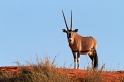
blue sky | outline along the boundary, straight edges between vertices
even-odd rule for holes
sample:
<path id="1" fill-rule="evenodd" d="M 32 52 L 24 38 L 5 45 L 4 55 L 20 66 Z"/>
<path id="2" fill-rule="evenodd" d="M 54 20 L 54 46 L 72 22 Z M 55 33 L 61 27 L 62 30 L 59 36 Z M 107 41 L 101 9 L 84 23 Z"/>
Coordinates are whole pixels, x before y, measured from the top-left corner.
<path id="1" fill-rule="evenodd" d="M 41 58 L 42 58 L 46 55 L 50 57 L 51 60 L 53 60 L 55 56 L 59 55 L 56 60 L 57 65 L 60 66 L 64 66 L 64 62 L 66 66 L 66 67 L 70 67 L 71 63 L 73 69 L 73 56 L 71 51 L 68 45 L 66 34 L 62 32 L 62 28 L 66 28 L 62 14 L 62 9 L 64 12 L 69 26 L 70 24 L 70 14 L 72 9 L 73 19 L 73 29 L 79 29 L 78 33 L 82 35 L 83 36 L 93 36 L 98 42 L 98 46 L 97 51 L 99 59 L 99 68 L 104 64 L 106 64 L 106 69 L 112 70 L 115 69 L 123 70 L 124 68 L 124 53 L 123 55 L 124 47 L 124 36 L 123 38 L 124 32 L 123 33 L 124 27 L 124 1 L 122 0 L 67 0 L 57 1 L 53 0 L 36 0 L 38 1 L 30 0 L 0 0 L 0 66 L 6 66 L 17 65 L 13 62 L 19 61 L 20 63 L 25 64 L 25 61 L 31 61 L 35 60 L 36 56 L 36 54 Z M 81 56 L 80 68 L 82 69 L 90 64 L 91 66 L 91 61 L 89 57 L 87 56 Z"/>

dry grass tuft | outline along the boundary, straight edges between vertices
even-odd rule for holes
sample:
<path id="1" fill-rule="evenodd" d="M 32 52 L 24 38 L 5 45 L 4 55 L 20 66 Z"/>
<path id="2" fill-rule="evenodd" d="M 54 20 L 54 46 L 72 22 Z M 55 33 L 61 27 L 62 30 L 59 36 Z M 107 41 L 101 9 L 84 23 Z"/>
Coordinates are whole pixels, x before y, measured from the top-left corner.
<path id="1" fill-rule="evenodd" d="M 81 77 L 77 75 L 73 76 L 69 76 L 68 68 L 67 70 L 66 67 L 62 68 L 57 68 L 55 64 L 56 56 L 52 62 L 50 61 L 49 57 L 46 57 L 42 59 L 44 60 L 40 59 L 37 55 L 36 58 L 36 63 L 25 62 L 28 64 L 26 66 L 22 65 L 21 64 L 17 62 L 18 65 L 20 66 L 17 66 L 21 68 L 19 70 L 20 72 L 16 74 L 17 73 L 13 74 L 2 71 L 0 71 L 0 82 L 105 82 L 106 77 L 105 79 L 104 75 L 105 77 L 104 73 L 103 68 L 104 70 L 104 65 L 100 68 L 102 69 L 96 70 L 94 71 L 88 68 L 85 70 L 87 71 L 83 77 Z M 124 75 L 123 73 L 122 77 L 118 77 L 114 79 L 116 79 L 121 78 L 120 82 L 124 82 Z"/>
<path id="2" fill-rule="evenodd" d="M 0 73 L 0 82 L 71 82 L 71 81 L 66 71 L 64 71 L 57 69 L 57 68 L 54 63 L 55 63 L 55 58 L 51 63 L 50 60 L 48 57 L 46 57 L 42 60 L 40 60 L 40 57 L 39 59 L 37 55 L 36 57 L 36 62 L 37 62 L 36 64 L 27 62 L 27 66 L 19 66 L 21 67 L 19 75 L 13 74 L 9 74 L 2 71 Z M 17 62 L 18 66 L 19 65 L 21 64 Z"/>

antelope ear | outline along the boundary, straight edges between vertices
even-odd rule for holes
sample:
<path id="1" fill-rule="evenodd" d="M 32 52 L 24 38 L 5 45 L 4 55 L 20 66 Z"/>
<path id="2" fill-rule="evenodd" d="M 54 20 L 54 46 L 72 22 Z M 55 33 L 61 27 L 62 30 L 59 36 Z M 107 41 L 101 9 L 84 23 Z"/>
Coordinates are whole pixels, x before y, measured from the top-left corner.
<path id="1" fill-rule="evenodd" d="M 68 32 L 64 29 L 62 29 L 63 32 Z"/>
<path id="2" fill-rule="evenodd" d="M 78 32 L 78 29 L 75 29 L 74 32 Z"/>

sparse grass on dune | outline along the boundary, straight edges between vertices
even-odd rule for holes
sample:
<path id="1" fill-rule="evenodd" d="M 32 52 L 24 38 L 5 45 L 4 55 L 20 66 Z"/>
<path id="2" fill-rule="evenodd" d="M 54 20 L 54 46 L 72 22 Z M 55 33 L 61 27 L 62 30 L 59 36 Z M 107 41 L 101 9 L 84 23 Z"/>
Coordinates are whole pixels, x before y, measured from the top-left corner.
<path id="1" fill-rule="evenodd" d="M 33 82 L 69 82 L 70 80 L 66 72 L 63 72 L 59 70 L 57 70 L 53 62 L 51 63 L 47 57 L 46 56 L 45 60 L 44 60 L 40 62 L 37 58 L 37 62 L 38 64 L 37 65 L 33 64 L 30 64 L 31 67 L 32 65 L 32 69 L 26 68 L 22 68 L 21 73 L 22 74 L 21 77 L 22 81 L 26 82 L 24 81 Z"/>
<path id="2" fill-rule="evenodd" d="M 36 56 L 36 61 L 35 65 L 34 63 L 27 62 L 27 66 L 19 66 L 21 67 L 19 75 L 4 73 L 2 70 L 0 73 L 0 82 L 71 82 L 71 81 L 66 71 L 66 70 L 57 69 L 56 65 L 54 64 L 55 62 L 55 58 L 51 63 L 50 60 L 48 57 L 46 57 L 42 60 L 41 60 L 37 57 Z M 20 65 L 18 62 L 16 63 Z"/>
<path id="3" fill-rule="evenodd" d="M 36 63 L 25 62 L 28 64 L 25 66 L 24 66 L 20 64 L 17 62 L 18 66 L 19 64 L 20 69 L 18 74 L 4 73 L 6 72 L 0 71 L 0 82 L 105 82 L 106 80 L 107 79 L 103 76 L 106 74 L 102 73 L 105 71 L 103 71 L 103 67 L 101 67 L 101 69 L 93 71 L 91 69 L 87 68 L 86 70 L 87 72 L 82 76 L 84 77 L 77 75 L 73 76 L 69 76 L 69 70 L 73 71 L 73 69 L 59 68 L 57 68 L 55 64 L 56 56 L 52 62 L 50 61 L 49 57 L 45 57 L 42 61 L 37 55 L 36 58 Z M 120 82 L 124 82 L 124 73 L 121 78 Z M 115 79 L 119 79 L 117 78 L 119 77 L 115 78 Z"/>

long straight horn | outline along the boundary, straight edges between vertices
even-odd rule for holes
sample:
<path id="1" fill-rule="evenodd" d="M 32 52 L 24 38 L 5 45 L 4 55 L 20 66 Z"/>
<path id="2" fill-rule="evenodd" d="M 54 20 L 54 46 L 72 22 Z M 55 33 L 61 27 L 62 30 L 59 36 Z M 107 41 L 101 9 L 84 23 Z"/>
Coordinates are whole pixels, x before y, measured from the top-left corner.
<path id="1" fill-rule="evenodd" d="M 62 11 L 63 15 L 66 26 L 67 30 L 69 30 L 68 27 L 65 16 L 64 15 L 63 9 Z"/>
<path id="2" fill-rule="evenodd" d="M 72 9 L 71 12 L 71 21 L 70 30 L 72 30 Z"/>

